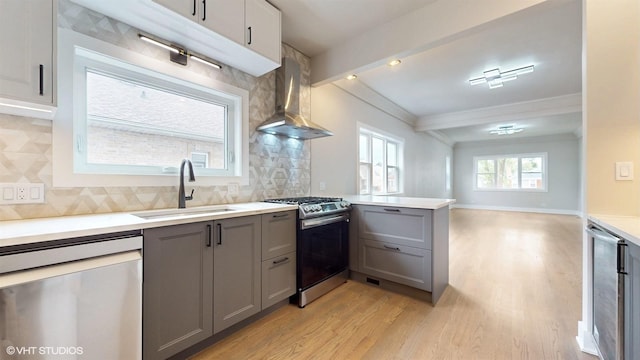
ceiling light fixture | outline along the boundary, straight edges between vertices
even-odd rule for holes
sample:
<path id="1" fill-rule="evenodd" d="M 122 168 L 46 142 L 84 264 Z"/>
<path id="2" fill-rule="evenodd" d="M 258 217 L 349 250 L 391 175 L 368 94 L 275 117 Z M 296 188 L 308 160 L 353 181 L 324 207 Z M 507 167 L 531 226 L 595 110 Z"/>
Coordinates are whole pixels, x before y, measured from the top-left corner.
<path id="1" fill-rule="evenodd" d="M 502 125 L 504 126 L 500 126 L 496 129 L 492 130 L 489 131 L 489 134 L 496 135 L 510 135 L 518 133 L 523 131 L 525 129 L 523 128 L 515 128 L 514 125 Z"/>
<path id="2" fill-rule="evenodd" d="M 502 87 L 504 82 L 511 81 L 517 79 L 519 75 L 530 73 L 534 71 L 534 65 L 530 65 L 528 66 L 502 72 L 497 68 L 485 71 L 483 76 L 469 80 L 470 85 L 476 85 L 485 83 L 489 83 L 489 88 L 492 89 Z"/>
<path id="3" fill-rule="evenodd" d="M 357 77 L 357 75 L 353 74 L 351 74 L 347 76 L 346 79 L 349 80 L 355 80 Z"/>
<path id="4" fill-rule="evenodd" d="M 211 61 L 201 56 L 190 53 L 186 50 L 178 47 L 174 45 L 168 45 L 160 41 L 151 38 L 142 34 L 138 34 L 139 38 L 144 41 L 169 51 L 170 53 L 170 61 L 183 65 L 187 65 L 187 59 L 188 57 L 194 60 L 218 69 L 222 69 L 222 66 Z"/>
<path id="5" fill-rule="evenodd" d="M 397 65 L 401 64 L 401 60 L 397 59 L 395 59 L 388 62 L 388 65 L 392 67 Z"/>

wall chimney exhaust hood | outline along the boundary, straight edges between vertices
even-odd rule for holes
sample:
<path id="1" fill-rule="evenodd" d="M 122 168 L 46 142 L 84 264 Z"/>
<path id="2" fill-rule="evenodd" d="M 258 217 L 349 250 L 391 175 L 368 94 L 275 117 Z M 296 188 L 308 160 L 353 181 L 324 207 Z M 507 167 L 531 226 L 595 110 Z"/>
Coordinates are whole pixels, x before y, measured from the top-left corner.
<path id="1" fill-rule="evenodd" d="M 305 139 L 310 139 L 328 136 L 333 136 L 332 132 L 318 125 L 303 117 L 300 113 L 300 65 L 294 60 L 290 58 L 283 58 L 281 67 L 276 70 L 276 113 L 256 128 L 258 130 L 266 133 L 284 135 L 292 138 Z"/>

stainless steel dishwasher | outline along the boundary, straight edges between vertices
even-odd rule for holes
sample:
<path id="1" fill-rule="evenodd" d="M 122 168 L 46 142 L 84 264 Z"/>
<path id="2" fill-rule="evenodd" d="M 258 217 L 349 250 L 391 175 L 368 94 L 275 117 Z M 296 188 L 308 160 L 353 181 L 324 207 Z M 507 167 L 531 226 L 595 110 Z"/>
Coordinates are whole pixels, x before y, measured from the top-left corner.
<path id="1" fill-rule="evenodd" d="M 38 243 L 21 246 L 0 247 L 0 359 L 105 359 L 141 359 L 142 239 L 139 231 Z"/>

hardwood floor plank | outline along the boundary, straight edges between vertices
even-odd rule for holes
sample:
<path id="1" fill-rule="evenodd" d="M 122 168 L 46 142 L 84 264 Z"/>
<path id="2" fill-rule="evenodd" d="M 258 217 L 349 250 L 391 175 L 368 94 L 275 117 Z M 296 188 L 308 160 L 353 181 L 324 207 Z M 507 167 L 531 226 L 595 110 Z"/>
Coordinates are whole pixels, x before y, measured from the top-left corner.
<path id="1" fill-rule="evenodd" d="M 196 360 L 229 359 L 533 359 L 597 359 L 579 351 L 575 339 L 577 323 L 581 315 L 581 268 L 582 224 L 580 218 L 569 216 L 455 209 L 451 212 L 450 243 L 450 284 L 435 307 L 426 302 L 353 281 L 346 283 L 302 309 L 294 305 L 285 306 L 192 357 Z"/>

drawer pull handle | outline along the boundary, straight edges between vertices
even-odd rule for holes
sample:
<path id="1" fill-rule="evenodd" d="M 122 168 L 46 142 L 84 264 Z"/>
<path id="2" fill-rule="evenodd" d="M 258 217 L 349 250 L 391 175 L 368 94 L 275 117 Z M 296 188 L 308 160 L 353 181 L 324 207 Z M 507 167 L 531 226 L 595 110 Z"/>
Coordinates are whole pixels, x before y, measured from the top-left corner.
<path id="1" fill-rule="evenodd" d="M 384 208 L 384 211 L 391 212 L 400 212 L 400 209 L 392 208 Z"/>
<path id="2" fill-rule="evenodd" d="M 287 257 L 277 260 L 274 260 L 273 263 L 275 265 L 283 263 L 288 261 L 290 259 Z"/>
<path id="3" fill-rule="evenodd" d="M 211 240 L 212 234 L 212 225 L 208 224 L 207 227 L 207 234 L 206 245 L 207 247 L 211 247 L 212 243 L 212 238 Z"/>
<path id="4" fill-rule="evenodd" d="M 218 238 L 217 245 L 222 245 L 222 228 L 220 223 L 217 224 L 218 232 Z"/>
<path id="5" fill-rule="evenodd" d="M 203 0 L 202 3 L 203 4 L 203 8 L 202 21 L 205 21 L 206 19 L 206 0 Z"/>
<path id="6" fill-rule="evenodd" d="M 284 218 L 289 216 L 289 214 L 277 214 L 279 215 L 274 215 L 271 217 L 276 218 Z"/>
<path id="7" fill-rule="evenodd" d="M 387 246 L 389 245 L 384 245 L 384 248 L 391 250 L 398 251 L 402 250 L 401 249 L 397 247 Z"/>
<path id="8" fill-rule="evenodd" d="M 248 45 L 251 45 L 252 43 L 252 28 L 250 25 L 248 28 Z"/>

